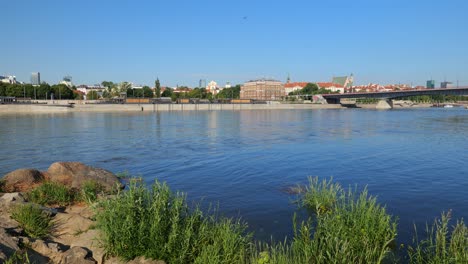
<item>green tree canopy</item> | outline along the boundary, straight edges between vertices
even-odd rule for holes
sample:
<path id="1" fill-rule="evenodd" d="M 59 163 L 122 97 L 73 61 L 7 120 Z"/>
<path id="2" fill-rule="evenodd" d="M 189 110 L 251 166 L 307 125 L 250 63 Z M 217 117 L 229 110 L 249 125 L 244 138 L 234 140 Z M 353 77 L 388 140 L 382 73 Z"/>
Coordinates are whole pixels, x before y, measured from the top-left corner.
<path id="1" fill-rule="evenodd" d="M 157 77 L 157 80 L 155 82 L 155 92 L 156 98 L 162 97 L 161 96 L 161 88 L 159 79 Z"/>

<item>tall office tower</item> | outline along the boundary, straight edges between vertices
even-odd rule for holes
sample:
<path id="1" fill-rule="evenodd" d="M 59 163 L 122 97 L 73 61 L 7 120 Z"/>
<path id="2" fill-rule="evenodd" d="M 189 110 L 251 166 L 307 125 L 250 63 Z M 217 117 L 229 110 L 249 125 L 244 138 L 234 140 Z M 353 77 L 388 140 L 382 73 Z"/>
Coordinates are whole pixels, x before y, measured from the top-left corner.
<path id="1" fill-rule="evenodd" d="M 40 77 L 40 72 L 33 72 L 31 75 L 31 84 L 34 85 L 40 85 L 41 82 Z"/>

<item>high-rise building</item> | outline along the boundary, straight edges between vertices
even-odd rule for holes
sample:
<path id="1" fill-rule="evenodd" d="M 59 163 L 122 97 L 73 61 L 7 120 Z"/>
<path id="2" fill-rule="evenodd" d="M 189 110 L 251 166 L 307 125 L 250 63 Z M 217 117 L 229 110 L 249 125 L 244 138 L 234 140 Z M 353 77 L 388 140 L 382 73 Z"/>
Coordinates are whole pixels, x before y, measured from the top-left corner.
<path id="1" fill-rule="evenodd" d="M 31 75 L 31 84 L 34 85 L 40 85 L 41 83 L 40 76 L 40 72 L 33 72 Z"/>
<path id="2" fill-rule="evenodd" d="M 427 80 L 426 84 L 426 88 L 429 89 L 434 89 L 435 87 L 435 81 L 433 80 Z"/>
<path id="3" fill-rule="evenodd" d="M 202 88 L 206 87 L 206 80 L 204 79 L 200 79 L 199 82 L 199 86 L 197 87 Z"/>
<path id="4" fill-rule="evenodd" d="M 452 88 L 452 84 L 454 83 L 447 81 L 443 81 L 445 82 L 441 82 L 441 88 L 447 89 L 448 88 Z"/>

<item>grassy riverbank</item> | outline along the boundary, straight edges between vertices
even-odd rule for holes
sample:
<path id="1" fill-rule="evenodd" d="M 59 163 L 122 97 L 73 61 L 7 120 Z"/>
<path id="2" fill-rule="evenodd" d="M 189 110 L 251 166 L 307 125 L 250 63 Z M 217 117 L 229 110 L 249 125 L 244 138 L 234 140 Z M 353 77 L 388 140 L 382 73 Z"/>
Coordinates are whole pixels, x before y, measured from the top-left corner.
<path id="1" fill-rule="evenodd" d="M 320 181 L 316 178 L 310 178 L 308 186 L 299 188 L 298 204 L 308 209 L 310 214 L 307 220 L 300 222 L 294 217 L 294 237 L 288 241 L 267 243 L 254 241 L 251 234 L 246 233 L 246 224 L 237 219 L 230 219 L 219 216 L 216 210 L 209 212 L 202 212 L 197 205 L 189 206 L 183 193 L 172 193 L 167 185 L 156 181 L 150 189 L 136 181 L 132 181 L 128 190 L 120 193 L 113 198 L 102 201 L 96 214 L 97 226 L 103 233 L 101 240 L 108 253 L 129 260 L 139 256 L 164 260 L 170 263 L 403 263 L 466 263 L 468 259 L 468 230 L 461 220 L 453 229 L 449 228 L 450 214 L 444 214 L 427 233 L 428 237 L 416 243 L 411 247 L 398 246 L 396 241 L 397 233 L 397 219 L 387 213 L 385 207 L 378 203 L 376 197 L 370 196 L 365 188 L 362 192 L 343 189 L 339 184 L 326 180 Z M 402 254 L 408 257 L 402 259 Z"/>
<path id="2" fill-rule="evenodd" d="M 324 263 L 468 263 L 468 229 L 462 220 L 456 221 L 455 226 L 451 226 L 451 212 L 445 213 L 425 230 L 425 237 L 416 237 L 413 245 L 399 245 L 397 238 L 397 218 L 388 214 L 384 206 L 378 203 L 377 198 L 368 194 L 368 190 L 344 189 L 337 182 L 310 177 L 308 185 L 295 187 L 289 190 L 297 195 L 295 202 L 300 210 L 307 209 L 308 217 L 300 220 L 293 214 L 293 237 L 280 241 L 256 241 L 251 233 L 247 233 L 247 224 L 239 219 L 222 217 L 216 208 L 203 211 L 198 203 L 188 203 L 185 194 L 171 191 L 167 184 L 157 181 L 151 186 L 147 186 L 139 179 L 130 179 L 128 188 L 113 195 L 104 195 L 103 187 L 91 181 L 86 181 L 80 191 L 57 183 L 47 182 L 24 194 L 31 203 L 19 204 L 13 208 L 11 216 L 31 239 L 56 239 L 55 235 L 63 232 L 64 219 L 71 219 L 64 214 L 59 220 L 52 212 L 37 205 L 59 207 L 80 204 L 95 209 L 90 219 L 79 220 L 88 223 L 86 228 L 74 231 L 67 241 L 72 244 L 76 237 L 87 238 L 83 241 L 98 241 L 99 247 L 93 246 L 93 256 L 102 255 L 102 260 L 111 257 L 113 261 L 128 261 L 140 257 L 163 260 L 167 263 L 248 263 L 255 264 Z M 21 263 L 29 255 L 14 254 L 7 263 Z M 91 245 L 81 244 L 89 249 Z M 89 232 L 95 234 L 89 238 Z"/>

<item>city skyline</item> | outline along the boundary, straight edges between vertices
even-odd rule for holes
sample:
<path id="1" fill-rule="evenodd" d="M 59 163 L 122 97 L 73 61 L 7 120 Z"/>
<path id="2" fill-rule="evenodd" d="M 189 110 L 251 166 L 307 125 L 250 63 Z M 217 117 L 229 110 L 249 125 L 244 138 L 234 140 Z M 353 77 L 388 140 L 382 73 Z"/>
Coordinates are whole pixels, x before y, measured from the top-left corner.
<path id="1" fill-rule="evenodd" d="M 0 75 L 16 75 L 19 81 L 28 82 L 32 72 L 41 72 L 41 80 L 57 84 L 64 76 L 71 75 L 76 84 L 94 84 L 105 80 L 117 82 L 126 81 L 152 86 L 157 77 L 167 86 L 185 85 L 195 87 L 200 79 L 215 80 L 220 84 L 226 83 L 239 84 L 252 79 L 271 77 L 285 82 L 289 73 L 292 81 L 329 81 L 334 76 L 354 74 L 357 84 L 378 83 L 382 84 L 399 83 L 422 85 L 428 80 L 459 82 L 461 86 L 468 84 L 467 47 L 468 39 L 462 27 L 468 23 L 468 19 L 463 13 L 468 4 L 462 1 L 434 1 L 425 4 L 390 1 L 376 3 L 369 1 L 318 3 L 310 3 L 303 1 L 275 3 L 238 1 L 234 3 L 221 3 L 213 1 L 166 3 L 141 2 L 137 5 L 119 1 L 63 3 L 59 1 L 49 1 L 45 3 L 8 1 L 3 5 L 6 11 L 0 18 L 1 23 L 8 26 L 3 29 L 4 36 L 9 36 L 0 45 L 3 55 L 0 65 Z"/>

